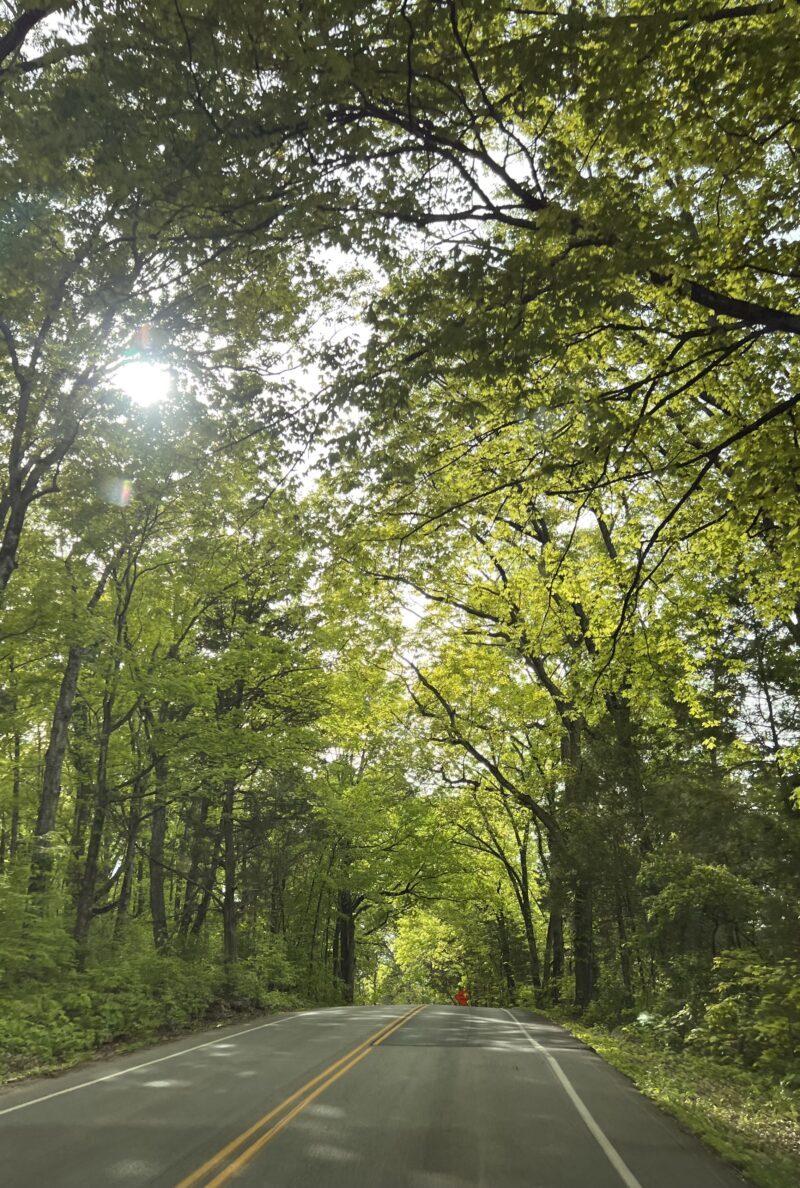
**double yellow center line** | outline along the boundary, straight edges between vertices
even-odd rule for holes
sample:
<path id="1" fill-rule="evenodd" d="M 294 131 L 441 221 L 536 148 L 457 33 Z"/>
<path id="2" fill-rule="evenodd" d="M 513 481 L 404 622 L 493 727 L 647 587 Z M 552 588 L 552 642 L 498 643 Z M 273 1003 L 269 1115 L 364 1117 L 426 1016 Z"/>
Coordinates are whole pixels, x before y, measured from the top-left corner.
<path id="1" fill-rule="evenodd" d="M 420 1005 L 385 1026 L 318 1074 L 224 1147 L 193 1173 L 181 1181 L 175 1188 L 193 1188 L 203 1182 L 205 1188 L 215 1188 L 228 1182 L 277 1134 L 332 1084 L 367 1056 L 372 1049 L 379 1045 L 424 1008 Z M 206 1179 L 223 1164 L 227 1164 L 211 1179 Z M 255 1139 L 249 1146 L 245 1146 L 250 1139 Z"/>

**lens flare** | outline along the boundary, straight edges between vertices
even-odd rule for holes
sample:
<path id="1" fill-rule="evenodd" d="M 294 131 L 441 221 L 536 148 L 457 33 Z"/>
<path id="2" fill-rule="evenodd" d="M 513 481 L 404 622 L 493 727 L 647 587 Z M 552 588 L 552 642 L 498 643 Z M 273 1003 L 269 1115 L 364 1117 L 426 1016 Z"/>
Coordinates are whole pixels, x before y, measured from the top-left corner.
<path id="1" fill-rule="evenodd" d="M 115 385 L 134 403 L 142 407 L 147 407 L 162 401 L 168 396 L 172 382 L 171 374 L 164 365 L 139 360 L 123 364 L 117 371 L 114 378 Z"/>
<path id="2" fill-rule="evenodd" d="M 118 507 L 126 507 L 132 498 L 133 488 L 131 481 L 120 476 L 106 476 L 98 481 L 97 486 L 98 492 L 105 501 Z"/>

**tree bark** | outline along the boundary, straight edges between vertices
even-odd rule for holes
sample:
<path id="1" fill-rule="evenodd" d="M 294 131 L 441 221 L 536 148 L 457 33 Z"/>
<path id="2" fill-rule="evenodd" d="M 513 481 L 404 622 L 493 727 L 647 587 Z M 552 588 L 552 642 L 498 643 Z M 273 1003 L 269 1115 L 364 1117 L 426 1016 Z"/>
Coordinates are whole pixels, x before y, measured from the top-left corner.
<path id="1" fill-rule="evenodd" d="M 281 935 L 285 930 L 284 907 L 284 897 L 286 882 L 286 875 L 282 868 L 281 860 L 276 857 L 273 865 L 271 877 L 270 908 L 269 920 L 270 930 L 274 935 Z"/>
<path id="2" fill-rule="evenodd" d="M 8 854 L 9 859 L 12 863 L 18 850 L 19 838 L 20 808 L 21 776 L 21 734 L 15 722 L 13 737 L 12 801 L 10 832 Z M 10 665 L 10 675 L 13 683 L 14 663 L 12 658 Z M 16 692 L 14 692 L 13 708 L 16 715 L 17 707 Z"/>
<path id="3" fill-rule="evenodd" d="M 514 1006 L 516 999 L 516 985 L 511 955 L 507 923 L 503 911 L 499 910 L 496 916 L 497 929 L 501 960 L 501 966 L 506 984 L 509 1005 Z"/>
<path id="4" fill-rule="evenodd" d="M 627 929 L 624 914 L 624 907 L 619 893 L 616 894 L 616 902 L 617 931 L 619 940 L 620 962 L 620 970 L 624 991 L 624 1007 L 630 1007 L 634 1004 L 633 974 L 633 964 L 631 958 Z"/>
<path id="5" fill-rule="evenodd" d="M 227 779 L 224 784 L 224 792 L 222 816 L 221 820 L 222 850 L 224 873 L 223 912 L 223 928 L 224 958 L 226 965 L 231 966 L 236 963 L 238 952 L 236 890 L 236 862 L 234 817 L 235 799 L 235 780 Z"/>
<path id="6" fill-rule="evenodd" d="M 200 934 L 213 898 L 222 847 L 222 835 L 220 831 L 217 835 L 202 896 L 191 928 L 191 934 L 195 937 Z"/>
<path id="7" fill-rule="evenodd" d="M 334 945 L 334 974 L 342 983 L 345 1004 L 353 1004 L 354 995 L 356 964 L 356 941 L 355 928 L 356 912 L 362 898 L 354 895 L 348 890 L 340 890 L 337 897 L 337 927 Z"/>
<path id="8" fill-rule="evenodd" d="M 10 826 L 7 831 L 4 827 L 0 844 L 0 871 L 5 870 L 6 860 L 12 864 L 18 849 L 19 835 L 20 806 L 21 772 L 21 734 L 15 729 L 13 736 L 12 781 L 12 792 Z"/>
<path id="9" fill-rule="evenodd" d="M 166 758 L 162 753 L 154 756 L 154 772 L 155 780 L 153 798 L 149 855 L 149 898 L 154 946 L 157 953 L 165 951 L 168 940 L 168 933 L 164 883 L 164 870 L 166 823 L 166 785 L 168 777 L 168 767 Z"/>
<path id="10" fill-rule="evenodd" d="M 78 896 L 74 930 L 73 934 L 78 946 L 79 962 L 84 962 L 93 911 L 104 828 L 107 812 L 109 795 L 107 777 L 108 757 L 112 726 L 113 692 L 107 688 L 103 699 L 101 732 L 99 741 L 94 810 L 90 829 L 84 869 Z"/>
<path id="11" fill-rule="evenodd" d="M 131 805 L 126 838 L 126 846 L 121 875 L 121 880 L 114 931 L 114 939 L 117 944 L 122 938 L 131 903 L 134 878 L 137 840 L 141 824 L 141 807 L 144 791 L 141 780 L 136 780 L 135 793 Z"/>
<path id="12" fill-rule="evenodd" d="M 15 501 L 15 505 L 11 509 L 0 546 L 0 595 L 4 592 L 16 567 L 16 558 L 26 515 L 27 503 Z"/>
<path id="13" fill-rule="evenodd" d="M 528 832 L 526 828 L 524 845 L 520 845 L 519 851 L 521 876 L 519 902 L 525 933 L 533 989 L 538 992 L 541 988 L 542 983 L 540 962 L 534 926 L 530 892 L 530 886 L 527 856 L 527 844 Z"/>
<path id="14" fill-rule="evenodd" d="M 61 778 L 64 758 L 66 753 L 69 727 L 73 714 L 77 684 L 84 649 L 76 645 L 70 647 L 53 716 L 45 762 L 40 802 L 34 834 L 35 839 L 32 860 L 32 868 L 28 891 L 31 895 L 44 892 L 53 865 L 49 837 L 55 827 L 57 812 L 61 789 Z"/>
<path id="15" fill-rule="evenodd" d="M 592 884 L 588 878 L 580 877 L 574 890 L 573 933 L 573 952 L 575 972 L 575 1005 L 582 1010 L 589 1006 L 594 994 L 594 972 Z"/>
<path id="16" fill-rule="evenodd" d="M 85 649 L 76 643 L 69 647 L 67 663 L 63 674 L 52 722 L 42 779 L 42 788 L 38 815 L 34 834 L 35 840 L 28 894 L 35 894 L 45 890 L 52 865 L 52 857 L 49 847 L 49 835 L 55 827 L 61 788 L 61 777 L 75 701 L 78 680 Z M 106 564 L 87 604 L 87 610 L 92 613 L 103 594 L 109 578 L 123 551 L 120 547 Z M 121 639 L 125 611 L 118 608 L 116 619 L 118 644 Z M 70 562 L 68 558 L 67 569 L 70 573 Z"/>
<path id="17" fill-rule="evenodd" d="M 178 922 L 178 934 L 182 941 L 188 936 L 201 888 L 200 884 L 201 868 L 205 851 L 207 851 L 206 823 L 210 803 L 209 798 L 205 796 L 201 799 L 196 819 L 193 823 L 193 834 L 190 849 L 190 865 L 186 881 L 180 918 Z"/>
<path id="18" fill-rule="evenodd" d="M 549 916 L 545 950 L 545 970 L 544 987 L 549 993 L 550 1000 L 554 1003 L 558 1002 L 560 998 L 560 982 L 564 974 L 564 957 L 563 920 L 560 908 L 553 908 Z"/>

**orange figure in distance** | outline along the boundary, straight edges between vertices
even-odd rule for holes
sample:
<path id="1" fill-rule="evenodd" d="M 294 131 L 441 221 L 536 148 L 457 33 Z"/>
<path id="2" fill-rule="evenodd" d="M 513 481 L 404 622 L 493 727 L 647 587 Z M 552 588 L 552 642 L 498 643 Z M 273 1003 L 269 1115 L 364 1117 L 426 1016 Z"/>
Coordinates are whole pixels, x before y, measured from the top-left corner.
<path id="1" fill-rule="evenodd" d="M 456 1003 L 460 1006 L 468 1006 L 470 1001 L 468 993 L 463 987 L 460 986 L 455 996 Z"/>

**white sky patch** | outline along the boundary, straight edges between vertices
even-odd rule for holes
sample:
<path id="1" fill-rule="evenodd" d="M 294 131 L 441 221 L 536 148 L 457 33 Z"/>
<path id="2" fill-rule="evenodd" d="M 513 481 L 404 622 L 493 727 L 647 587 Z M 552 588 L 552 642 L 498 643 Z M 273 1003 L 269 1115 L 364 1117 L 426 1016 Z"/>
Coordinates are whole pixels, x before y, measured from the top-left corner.
<path id="1" fill-rule="evenodd" d="M 400 619 L 405 630 L 413 632 L 419 624 L 427 608 L 428 600 L 416 591 L 411 590 L 404 592 L 400 607 Z"/>
<path id="2" fill-rule="evenodd" d="M 168 368 L 162 364 L 142 361 L 125 362 L 113 375 L 113 384 L 135 404 L 141 407 L 148 407 L 166 400 L 171 391 L 173 384 L 172 374 Z"/>
<path id="3" fill-rule="evenodd" d="M 577 516 L 562 520 L 555 526 L 555 534 L 568 535 L 577 530 L 595 529 L 598 525 L 594 515 L 591 511 L 584 509 Z"/>

